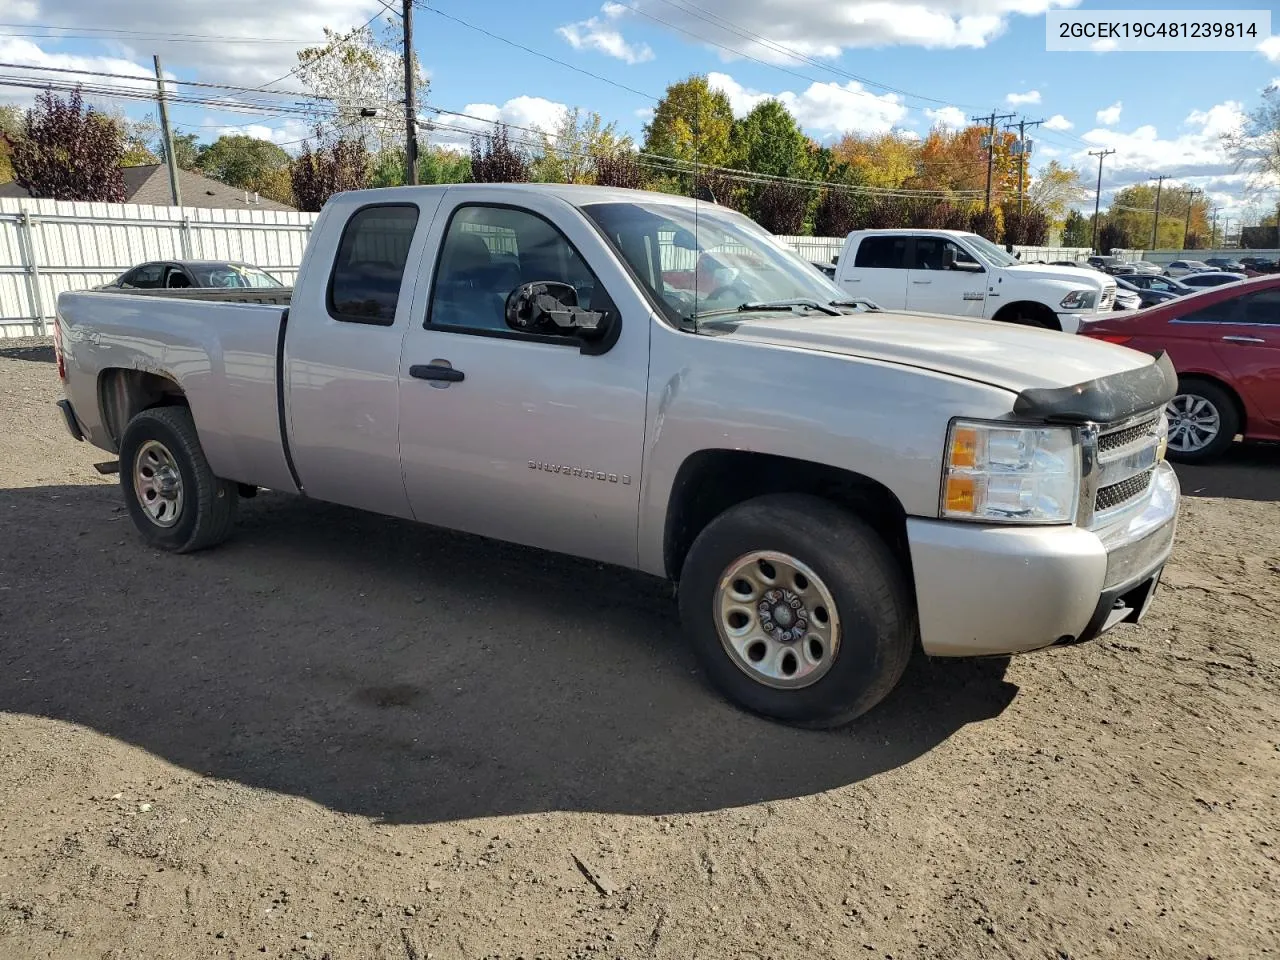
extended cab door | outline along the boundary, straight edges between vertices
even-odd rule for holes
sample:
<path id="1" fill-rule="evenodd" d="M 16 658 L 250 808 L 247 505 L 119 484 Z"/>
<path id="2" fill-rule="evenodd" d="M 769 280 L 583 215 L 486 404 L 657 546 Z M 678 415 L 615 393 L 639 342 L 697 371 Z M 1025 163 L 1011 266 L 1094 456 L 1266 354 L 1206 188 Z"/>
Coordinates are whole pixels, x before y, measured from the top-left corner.
<path id="1" fill-rule="evenodd" d="M 912 267 L 907 274 L 907 308 L 913 311 L 960 316 L 982 317 L 987 287 L 985 269 L 962 247 L 953 240 L 942 236 L 921 236 L 914 239 Z"/>
<path id="2" fill-rule="evenodd" d="M 908 253 L 911 237 L 891 234 L 879 235 L 871 234 L 862 237 L 855 252 L 842 256 L 840 267 L 840 286 L 852 296 L 866 297 L 886 309 L 903 309 L 907 304 Z M 845 263 L 850 256 L 853 261 Z"/>
<path id="3" fill-rule="evenodd" d="M 576 208 L 550 194 L 505 192 L 480 185 L 450 188 L 432 227 L 420 285 L 400 364 L 400 447 L 404 480 L 414 517 L 424 522 L 613 563 L 634 565 L 644 435 L 651 309 L 593 227 Z M 519 284 L 552 280 L 573 285 L 581 307 L 613 310 L 620 320 L 616 341 L 592 356 L 572 334 L 516 332 L 505 324 L 505 300 Z"/>

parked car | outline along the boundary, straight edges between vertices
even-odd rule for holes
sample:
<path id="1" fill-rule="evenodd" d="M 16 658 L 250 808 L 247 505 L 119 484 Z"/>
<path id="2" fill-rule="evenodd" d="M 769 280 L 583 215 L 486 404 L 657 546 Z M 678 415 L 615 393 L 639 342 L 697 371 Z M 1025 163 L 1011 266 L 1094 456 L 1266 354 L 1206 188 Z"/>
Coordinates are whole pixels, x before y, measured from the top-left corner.
<path id="1" fill-rule="evenodd" d="M 1128 310 L 1144 308 L 1173 299 L 1176 295 L 1172 293 L 1144 288 L 1130 282 L 1131 278 L 1117 277 L 1116 310 Z"/>
<path id="2" fill-rule="evenodd" d="M 1119 257 L 1110 255 L 1096 255 L 1088 257 L 1086 263 L 1094 269 L 1112 276 L 1131 274 L 1138 272 L 1135 266 Z"/>
<path id="3" fill-rule="evenodd" d="M 894 688 L 917 644 L 933 656 L 999 654 L 1085 640 L 1144 615 L 1172 545 L 1179 492 L 1171 466 L 1163 462 L 1165 408 L 1177 381 L 1169 361 L 1094 340 L 1004 324 L 884 311 L 857 304 L 754 222 L 726 208 L 660 193 L 555 184 L 467 184 L 336 193 L 315 222 L 289 308 L 86 292 L 60 296 L 54 347 L 68 431 L 116 456 L 122 497 L 142 539 L 160 549 L 182 553 L 213 546 L 232 534 L 237 500 L 264 487 L 628 567 L 678 582 L 680 619 L 706 674 L 736 704 L 782 720 L 830 727 L 867 711 Z M 754 264 L 708 292 L 691 294 L 664 281 L 711 250 L 733 250 Z M 1007 288 L 1020 271 L 989 255 Z M 1098 292 L 1103 282 L 1073 275 L 1070 288 Z M 665 626 L 669 612 L 659 603 L 652 622 Z"/>
<path id="4" fill-rule="evenodd" d="M 1162 272 L 1162 268 L 1158 265 L 1144 260 L 1133 261 L 1130 265 L 1134 268 L 1134 272 L 1139 275 L 1158 275 Z"/>
<path id="5" fill-rule="evenodd" d="M 1280 267 L 1280 263 L 1274 259 L 1252 256 L 1243 256 L 1239 259 L 1246 271 L 1251 270 L 1255 271 L 1259 274 L 1275 273 Z"/>
<path id="6" fill-rule="evenodd" d="M 229 261 L 151 261 L 138 265 L 99 289 L 140 290 L 157 289 L 216 289 L 281 288 L 285 286 L 275 277 L 258 267 L 245 263 Z"/>
<path id="7" fill-rule="evenodd" d="M 1122 311 L 1140 309 L 1143 305 L 1142 297 L 1137 288 L 1126 286 L 1122 277 L 1116 276 L 1117 289 L 1113 306 L 1113 310 Z"/>
<path id="8" fill-rule="evenodd" d="M 957 316 L 979 317 L 1070 332 L 1078 329 L 1081 318 L 1112 310 L 1116 290 L 1115 281 L 1094 271 L 1076 268 L 1024 263 L 977 234 L 945 230 L 910 229 L 858 230 L 848 235 L 837 266 L 836 282 L 847 294 L 866 297 L 882 307 Z"/>
<path id="9" fill-rule="evenodd" d="M 1160 275 L 1140 274 L 1125 278 L 1126 283 L 1140 289 L 1171 294 L 1177 296 L 1181 296 L 1195 292 L 1194 288 L 1186 286 L 1178 280 Z"/>
<path id="10" fill-rule="evenodd" d="M 1211 272 L 1212 268 L 1200 261 L 1190 260 L 1176 260 L 1167 265 L 1162 273 L 1166 276 L 1173 277 L 1181 277 L 1190 274 L 1206 272 Z"/>
<path id="11" fill-rule="evenodd" d="M 1219 271 L 1184 275 L 1179 279 L 1183 285 L 1194 289 L 1202 289 L 1221 286 L 1249 279 L 1244 273 L 1230 273 Z"/>
<path id="12" fill-rule="evenodd" d="M 1239 261 L 1228 258 L 1209 258 L 1204 261 L 1211 269 L 1235 273 L 1243 273 L 1246 265 Z"/>
<path id="13" fill-rule="evenodd" d="M 1169 458 L 1199 464 L 1221 457 L 1239 433 L 1247 440 L 1280 440 L 1280 276 L 1268 276 L 1197 293 L 1137 313 L 1100 318 L 1083 326 L 1082 334 L 1152 353 L 1167 352 L 1178 373 L 1178 390 L 1166 409 L 1170 421 Z"/>

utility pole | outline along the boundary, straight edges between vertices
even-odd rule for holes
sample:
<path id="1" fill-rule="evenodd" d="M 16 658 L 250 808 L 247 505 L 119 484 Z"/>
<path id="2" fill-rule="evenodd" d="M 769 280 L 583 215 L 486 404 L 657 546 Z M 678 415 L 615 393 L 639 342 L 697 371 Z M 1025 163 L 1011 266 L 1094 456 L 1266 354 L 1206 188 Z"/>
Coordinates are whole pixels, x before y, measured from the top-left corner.
<path id="1" fill-rule="evenodd" d="M 1197 188 L 1192 188 L 1188 192 L 1186 219 L 1184 230 L 1184 236 L 1183 249 L 1186 250 L 1189 237 L 1189 228 L 1196 194 L 1203 192 Z"/>
<path id="2" fill-rule="evenodd" d="M 413 185 L 418 184 L 417 115 L 413 45 L 413 0 L 403 0 L 402 7 L 403 29 L 403 47 L 405 99 L 406 141 L 406 161 L 407 183 Z"/>
<path id="3" fill-rule="evenodd" d="M 1228 243 L 1230 219 L 1229 217 L 1224 217 L 1224 222 L 1222 242 L 1224 248 L 1228 248 Z"/>
<path id="4" fill-rule="evenodd" d="M 1157 183 L 1151 246 L 1153 250 L 1158 248 L 1158 229 L 1160 210 L 1160 206 L 1162 187 L 1164 180 L 1169 179 L 1168 175 L 1161 175 L 1156 177 Z"/>
<path id="5" fill-rule="evenodd" d="M 161 61 L 158 55 L 153 55 L 153 59 L 158 91 L 158 107 L 161 124 L 164 147 L 172 196 L 173 206 L 182 206 L 177 163 L 174 150 L 172 134 L 168 117 L 166 93 Z"/>
<path id="6" fill-rule="evenodd" d="M 1013 119 L 1017 114 L 997 115 L 994 111 L 989 117 L 974 117 L 970 118 L 972 122 L 984 122 L 988 124 L 988 134 L 985 138 L 988 157 L 986 184 L 986 191 L 985 210 L 989 213 L 991 204 L 992 186 L 996 125 L 998 121 L 1006 119 Z"/>
<path id="7" fill-rule="evenodd" d="M 1218 211 L 1220 208 L 1216 206 L 1212 208 L 1211 245 L 1212 248 L 1217 249 L 1218 245 L 1217 238 L 1218 238 L 1217 229 Z"/>
<path id="8" fill-rule="evenodd" d="M 1092 247 L 1094 251 L 1098 252 L 1097 242 L 1099 226 L 1100 195 L 1103 161 L 1105 157 L 1115 153 L 1115 149 L 1105 149 L 1100 151 L 1089 151 L 1088 155 L 1098 157 L 1098 173 L 1095 200 L 1095 211 L 1093 221 L 1093 234 Z"/>
<path id="9" fill-rule="evenodd" d="M 1006 125 L 1006 129 L 1016 126 L 1019 132 L 1015 151 L 1019 159 L 1018 192 L 1018 211 L 1020 218 L 1023 214 L 1024 196 L 1024 189 L 1027 155 L 1030 151 L 1030 144 L 1025 137 L 1025 128 L 1037 126 L 1045 122 L 1044 120 L 1032 121 L 1020 120 L 1016 125 L 1012 124 Z"/>

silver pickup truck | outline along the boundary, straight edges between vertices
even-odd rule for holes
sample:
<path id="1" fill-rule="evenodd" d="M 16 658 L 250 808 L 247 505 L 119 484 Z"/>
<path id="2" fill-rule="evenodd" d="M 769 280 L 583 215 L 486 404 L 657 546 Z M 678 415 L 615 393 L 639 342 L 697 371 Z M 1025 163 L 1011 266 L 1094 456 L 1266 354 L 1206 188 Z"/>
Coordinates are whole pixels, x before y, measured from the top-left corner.
<path id="1" fill-rule="evenodd" d="M 56 341 L 69 432 L 117 456 L 122 495 L 145 541 L 177 553 L 213 546 L 232 533 L 238 499 L 268 488 L 633 568 L 677 583 L 680 620 L 706 674 L 725 695 L 752 711 L 807 726 L 835 726 L 866 712 L 894 688 L 917 644 L 932 656 L 998 655 L 1084 641 L 1144 615 L 1173 542 L 1179 488 L 1165 456 L 1165 408 L 1177 381 L 1169 360 L 1070 335 L 986 321 L 884 311 L 848 296 L 754 222 L 722 207 L 662 194 L 560 185 L 465 185 L 364 191 L 335 196 L 320 215 L 288 306 L 86 292 L 60 296 Z"/>

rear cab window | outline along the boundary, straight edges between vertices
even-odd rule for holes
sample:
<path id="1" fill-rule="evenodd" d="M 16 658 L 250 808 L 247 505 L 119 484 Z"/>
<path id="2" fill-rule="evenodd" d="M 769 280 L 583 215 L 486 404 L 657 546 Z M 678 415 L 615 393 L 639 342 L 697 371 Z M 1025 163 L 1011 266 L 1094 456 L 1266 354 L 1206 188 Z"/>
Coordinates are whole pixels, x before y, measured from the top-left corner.
<path id="1" fill-rule="evenodd" d="M 394 324 L 407 259 L 419 217 L 417 205 L 400 203 L 368 206 L 356 211 L 345 224 L 328 286 L 327 307 L 331 316 L 338 321 L 387 326 Z"/>
<path id="2" fill-rule="evenodd" d="M 908 266 L 908 249 L 910 238 L 905 236 L 867 236 L 859 244 L 854 263 L 855 268 L 899 269 L 906 270 Z"/>

